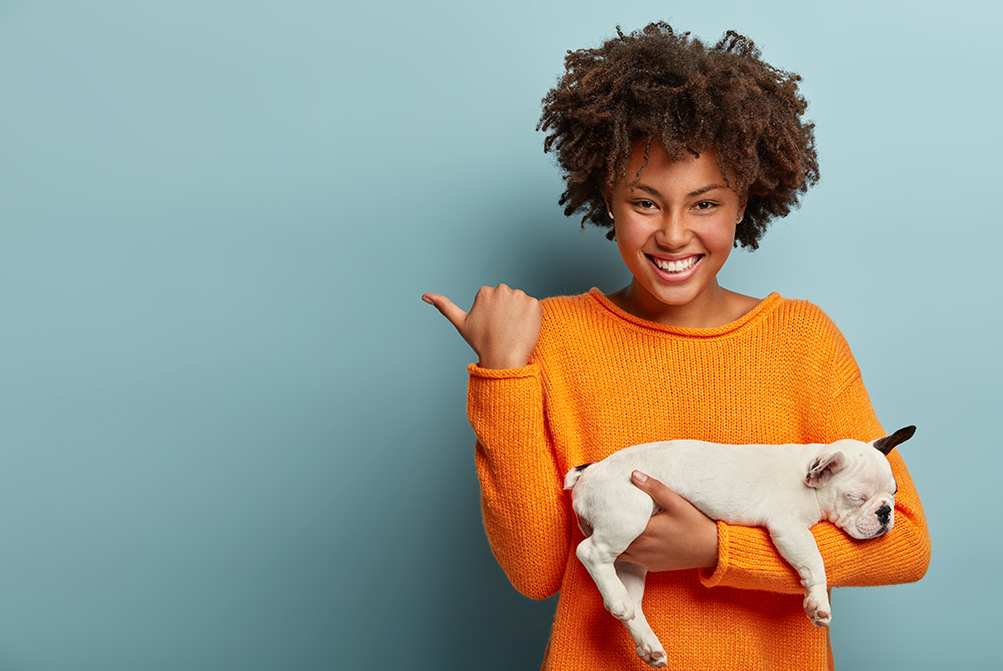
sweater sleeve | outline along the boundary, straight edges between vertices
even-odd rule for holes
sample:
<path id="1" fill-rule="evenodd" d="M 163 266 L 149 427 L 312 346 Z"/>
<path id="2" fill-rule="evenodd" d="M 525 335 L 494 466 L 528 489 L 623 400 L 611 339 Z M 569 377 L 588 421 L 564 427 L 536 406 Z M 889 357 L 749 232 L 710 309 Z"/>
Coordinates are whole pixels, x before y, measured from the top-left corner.
<path id="1" fill-rule="evenodd" d="M 541 371 L 538 364 L 532 363 L 527 367 L 508 370 L 489 370 L 473 365 L 469 367 L 468 416 L 477 436 L 476 465 L 481 487 L 481 504 L 485 528 L 493 553 L 515 588 L 526 596 L 541 599 L 551 596 L 559 590 L 571 542 L 568 506 L 544 421 Z"/>
<path id="2" fill-rule="evenodd" d="M 888 456 L 897 484 L 894 525 L 892 531 L 878 539 L 856 540 L 828 521 L 819 522 L 812 530 L 825 564 L 828 587 L 885 585 L 913 582 L 923 577 L 929 565 L 931 549 L 928 527 L 920 500 L 904 462 L 896 448 Z M 716 569 L 702 572 L 701 579 L 707 587 L 722 586 L 799 594 L 803 590 L 796 572 L 779 554 L 765 529 L 733 526 L 719 522 L 719 560 Z M 852 355 L 838 364 L 846 374 L 833 397 L 828 413 L 825 443 L 848 437 L 869 441 L 885 435 L 873 409 Z"/>

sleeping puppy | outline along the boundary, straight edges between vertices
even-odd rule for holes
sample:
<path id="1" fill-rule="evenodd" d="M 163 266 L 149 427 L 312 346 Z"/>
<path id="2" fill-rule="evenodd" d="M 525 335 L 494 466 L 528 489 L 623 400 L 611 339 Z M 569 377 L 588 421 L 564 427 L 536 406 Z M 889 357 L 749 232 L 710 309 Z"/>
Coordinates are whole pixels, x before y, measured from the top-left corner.
<path id="1" fill-rule="evenodd" d="M 645 528 L 650 517 L 658 510 L 652 499 L 630 481 L 634 469 L 656 478 L 711 518 L 735 525 L 766 527 L 780 554 L 796 569 L 805 588 L 804 610 L 815 626 L 828 627 L 831 619 L 824 564 L 809 527 L 826 518 L 855 539 L 875 538 L 891 530 L 894 522 L 894 496 L 898 488 L 885 455 L 915 433 L 913 425 L 870 443 L 844 439 L 828 445 L 729 445 L 690 440 L 677 440 L 636 445 L 616 452 L 600 462 L 575 467 L 566 475 L 565 488 L 571 490 L 573 507 L 587 536 L 576 553 L 595 581 L 611 614 L 623 621 L 635 643 L 639 657 L 655 669 L 666 666 L 666 653 L 640 611 L 646 571 L 638 566 L 615 560 Z"/>

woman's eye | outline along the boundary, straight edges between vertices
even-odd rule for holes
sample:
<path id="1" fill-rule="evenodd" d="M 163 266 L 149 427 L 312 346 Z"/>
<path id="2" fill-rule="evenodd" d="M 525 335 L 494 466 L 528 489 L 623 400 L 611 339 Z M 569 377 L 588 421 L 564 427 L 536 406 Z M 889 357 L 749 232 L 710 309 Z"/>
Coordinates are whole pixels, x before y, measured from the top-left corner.
<path id="1" fill-rule="evenodd" d="M 708 201 L 702 201 L 697 203 L 695 207 L 699 210 L 705 210 L 713 208 L 716 204 Z"/>
<path id="2" fill-rule="evenodd" d="M 635 202 L 637 206 L 643 209 L 651 209 L 655 207 L 655 205 L 652 201 L 646 200 L 640 200 Z"/>

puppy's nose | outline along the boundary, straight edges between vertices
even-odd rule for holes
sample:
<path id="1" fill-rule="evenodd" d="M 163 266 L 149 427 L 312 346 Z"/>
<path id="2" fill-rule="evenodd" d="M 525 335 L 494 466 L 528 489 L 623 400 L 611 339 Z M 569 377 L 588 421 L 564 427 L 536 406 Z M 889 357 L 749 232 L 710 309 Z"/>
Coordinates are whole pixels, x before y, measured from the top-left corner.
<path id="1" fill-rule="evenodd" d="M 890 516 L 891 511 L 891 507 L 885 503 L 876 511 L 876 515 L 879 520 L 882 524 L 887 524 Z"/>

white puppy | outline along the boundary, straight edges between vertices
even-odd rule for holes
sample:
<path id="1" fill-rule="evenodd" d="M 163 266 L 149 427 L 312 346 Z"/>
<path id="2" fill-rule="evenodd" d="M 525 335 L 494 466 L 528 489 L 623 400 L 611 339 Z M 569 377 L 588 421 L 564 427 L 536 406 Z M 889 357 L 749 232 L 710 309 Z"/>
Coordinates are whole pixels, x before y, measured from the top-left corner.
<path id="1" fill-rule="evenodd" d="M 679 440 L 642 444 L 619 450 L 602 461 L 573 468 L 566 476 L 565 489 L 572 489 L 573 507 L 587 536 L 577 549 L 577 555 L 598 585 L 608 611 L 626 624 L 641 659 L 656 669 L 666 666 L 666 653 L 642 614 L 641 606 L 646 570 L 616 559 L 645 528 L 650 517 L 659 510 L 651 498 L 632 483 L 631 474 L 637 469 L 664 483 L 712 519 L 736 525 L 766 527 L 780 554 L 796 569 L 805 588 L 804 610 L 815 626 L 828 627 L 831 617 L 824 565 L 809 527 L 826 518 L 856 539 L 871 539 L 891 530 L 894 520 L 894 498 L 897 486 L 885 454 L 914 434 L 914 425 L 870 443 L 844 439 L 828 445 L 727 445 L 691 440 Z"/>

